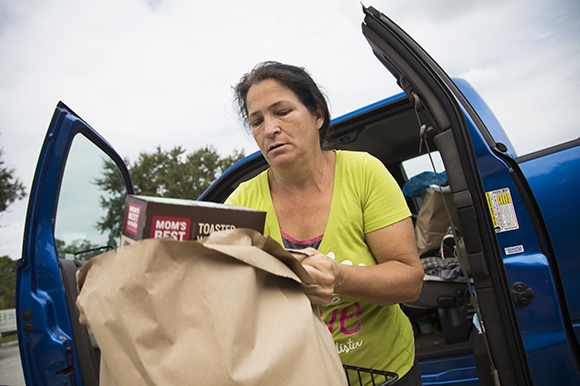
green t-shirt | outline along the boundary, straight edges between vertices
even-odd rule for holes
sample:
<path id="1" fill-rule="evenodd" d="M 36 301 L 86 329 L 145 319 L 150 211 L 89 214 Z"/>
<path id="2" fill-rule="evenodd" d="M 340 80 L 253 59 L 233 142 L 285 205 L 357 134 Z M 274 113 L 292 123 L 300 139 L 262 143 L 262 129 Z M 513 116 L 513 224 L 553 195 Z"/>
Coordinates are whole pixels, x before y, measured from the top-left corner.
<path id="1" fill-rule="evenodd" d="M 393 224 L 410 216 L 410 212 L 399 187 L 392 176 L 380 161 L 367 153 L 336 150 L 335 180 L 330 212 L 324 236 L 318 250 L 342 264 L 371 266 L 378 264 L 365 241 L 365 234 Z M 396 372 L 401 377 L 409 371 L 414 361 L 414 340 L 411 324 L 399 305 L 379 306 L 346 295 L 333 295 L 329 305 L 320 307 L 323 319 L 331 331 L 343 364 Z M 251 180 L 241 184 L 227 200 L 225 204 L 247 207 L 267 212 L 264 234 L 270 236 L 283 245 L 282 238 L 272 200 L 266 171 Z"/>

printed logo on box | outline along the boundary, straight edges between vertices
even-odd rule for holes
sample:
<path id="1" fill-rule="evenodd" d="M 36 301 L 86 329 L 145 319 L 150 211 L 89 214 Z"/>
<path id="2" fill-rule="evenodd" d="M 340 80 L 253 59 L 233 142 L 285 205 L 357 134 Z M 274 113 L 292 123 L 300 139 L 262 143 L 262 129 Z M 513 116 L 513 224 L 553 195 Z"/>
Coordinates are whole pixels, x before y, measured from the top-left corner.
<path id="1" fill-rule="evenodd" d="M 139 221 L 141 209 L 141 207 L 137 205 L 129 203 L 129 205 L 127 218 L 126 223 L 126 231 L 131 234 L 137 236 L 138 232 Z"/>
<path id="2" fill-rule="evenodd" d="M 237 227 L 233 224 L 225 224 L 203 223 L 199 222 L 198 225 L 198 231 L 197 240 L 202 240 L 206 238 L 211 234 L 215 232 L 232 229 L 234 229 Z"/>
<path id="3" fill-rule="evenodd" d="M 177 240 L 180 241 L 188 240 L 188 236 L 190 231 L 191 220 L 188 218 L 182 218 L 162 216 L 154 216 L 152 220 L 150 238 L 155 238 L 155 239 L 168 237 L 172 237 Z"/>

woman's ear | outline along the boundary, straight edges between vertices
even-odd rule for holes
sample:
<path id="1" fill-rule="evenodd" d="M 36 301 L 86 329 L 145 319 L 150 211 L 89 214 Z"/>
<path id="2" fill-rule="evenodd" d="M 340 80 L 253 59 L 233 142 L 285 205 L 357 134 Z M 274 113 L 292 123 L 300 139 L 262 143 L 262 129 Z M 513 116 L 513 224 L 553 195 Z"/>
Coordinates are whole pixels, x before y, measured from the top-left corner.
<path id="1" fill-rule="evenodd" d="M 324 124 L 325 114 L 323 107 L 321 105 L 317 105 L 317 108 L 315 114 L 315 118 L 317 130 L 320 130 Z"/>

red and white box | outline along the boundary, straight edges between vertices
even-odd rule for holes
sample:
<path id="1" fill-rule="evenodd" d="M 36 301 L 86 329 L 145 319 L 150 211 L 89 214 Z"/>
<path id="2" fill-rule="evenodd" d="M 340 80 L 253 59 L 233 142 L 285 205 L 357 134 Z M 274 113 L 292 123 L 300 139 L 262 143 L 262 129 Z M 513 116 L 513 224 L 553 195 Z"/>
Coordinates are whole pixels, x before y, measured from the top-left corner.
<path id="1" fill-rule="evenodd" d="M 172 237 L 179 241 L 204 239 L 214 232 L 224 230 L 238 228 L 250 228 L 263 234 L 266 212 L 239 207 L 207 202 L 167 198 L 128 195 L 126 199 L 121 240 L 121 246 L 128 245 L 145 238 L 161 238 Z"/>

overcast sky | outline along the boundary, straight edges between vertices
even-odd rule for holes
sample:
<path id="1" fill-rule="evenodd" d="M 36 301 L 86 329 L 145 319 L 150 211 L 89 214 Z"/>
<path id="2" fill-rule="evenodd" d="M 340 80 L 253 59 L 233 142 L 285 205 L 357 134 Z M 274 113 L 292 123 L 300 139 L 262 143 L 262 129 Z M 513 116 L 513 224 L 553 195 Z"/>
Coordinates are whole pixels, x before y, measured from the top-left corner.
<path id="1" fill-rule="evenodd" d="M 42 142 L 56 104 L 62 100 L 110 142 L 121 155 L 134 161 L 140 152 L 152 152 L 159 144 L 164 150 L 181 145 L 189 151 L 210 144 L 225 156 L 237 148 L 250 153 L 258 148 L 244 132 L 233 112 L 231 86 L 258 61 L 275 60 L 305 66 L 329 95 L 333 118 L 400 92 L 389 73 L 377 61 L 361 32 L 362 12 L 359 0 L 225 1 L 147 0 L 54 1 L 0 0 L 0 145 L 4 150 L 3 159 L 16 169 L 16 173 L 29 190 Z M 580 2 L 576 0 L 495 0 L 475 1 L 453 0 L 381 0 L 365 2 L 387 14 L 418 42 L 451 76 L 468 79 L 497 115 L 519 155 L 577 138 L 580 61 Z M 0 255 L 20 258 L 27 199 L 15 204 L 0 219 Z"/>

